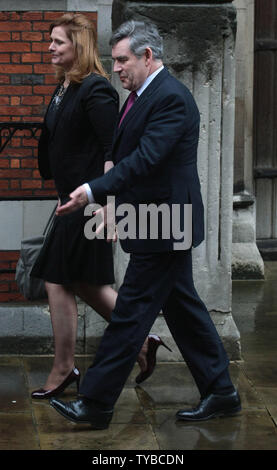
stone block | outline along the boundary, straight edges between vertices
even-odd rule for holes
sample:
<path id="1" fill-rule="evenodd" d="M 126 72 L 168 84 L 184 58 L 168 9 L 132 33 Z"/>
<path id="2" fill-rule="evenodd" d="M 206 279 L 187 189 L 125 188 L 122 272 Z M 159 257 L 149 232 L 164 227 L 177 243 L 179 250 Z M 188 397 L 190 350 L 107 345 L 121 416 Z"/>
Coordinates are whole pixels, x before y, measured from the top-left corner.
<path id="1" fill-rule="evenodd" d="M 0 218 L 1 222 L 0 231 L 0 242 L 1 250 L 18 250 L 20 246 L 21 240 L 23 237 L 23 201 L 0 201 Z"/>
<path id="2" fill-rule="evenodd" d="M 84 354 L 95 354 L 98 346 L 102 337 L 107 326 L 107 322 L 94 310 L 90 307 L 85 305 L 84 308 Z"/>
<path id="3" fill-rule="evenodd" d="M 250 208 L 245 208 L 238 211 L 234 211 L 233 216 L 233 243 L 255 243 L 256 239 L 256 235 L 255 222 L 253 215 L 253 210 Z"/>
<path id="4" fill-rule="evenodd" d="M 2 250 L 19 250 L 21 245 L 21 240 L 24 238 L 31 237 L 42 234 L 50 215 L 57 201 L 41 201 L 38 200 L 34 201 L 0 201 L 0 218 L 1 222 L 0 235 L 0 245 Z"/>
<path id="5" fill-rule="evenodd" d="M 27 302 L 20 304 L 7 305 L 2 304 L 0 307 L 0 353 L 5 354 L 54 354 L 53 335 L 49 309 L 48 305 L 42 302 Z M 78 317 L 78 325 L 76 349 L 76 354 L 83 354 L 85 349 L 84 344 L 85 333 L 84 316 L 82 312 L 84 306 L 79 306 L 80 313 Z"/>
<path id="6" fill-rule="evenodd" d="M 23 238 L 26 238 L 36 236 L 42 234 L 49 218 L 53 210 L 57 203 L 55 199 L 54 201 L 27 201 L 23 202 Z"/>
<path id="7" fill-rule="evenodd" d="M 232 279 L 264 279 L 264 264 L 258 249 L 256 243 L 232 243 Z"/>
<path id="8" fill-rule="evenodd" d="M 67 0 L 23 0 L 25 1 L 19 0 L 9 0 L 8 2 L 5 0 L 0 0 L 0 9 L 3 11 L 37 11 L 42 10 L 51 11 L 49 10 L 58 11 L 65 11 L 67 4 Z"/>

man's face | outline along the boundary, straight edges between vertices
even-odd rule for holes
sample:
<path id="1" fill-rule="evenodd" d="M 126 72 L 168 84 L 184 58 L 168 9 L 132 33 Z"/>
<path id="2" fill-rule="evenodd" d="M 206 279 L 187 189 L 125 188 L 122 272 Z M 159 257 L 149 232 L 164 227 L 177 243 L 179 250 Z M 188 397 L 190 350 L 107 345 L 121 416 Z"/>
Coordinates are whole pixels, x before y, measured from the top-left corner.
<path id="1" fill-rule="evenodd" d="M 114 65 L 113 70 L 118 73 L 122 84 L 123 88 L 127 89 L 131 91 L 135 91 L 141 87 L 145 81 L 149 73 L 149 60 L 145 54 L 140 58 L 137 57 L 131 52 L 129 44 L 130 41 L 128 37 L 118 42 L 112 49 L 112 57 L 114 61 Z"/>

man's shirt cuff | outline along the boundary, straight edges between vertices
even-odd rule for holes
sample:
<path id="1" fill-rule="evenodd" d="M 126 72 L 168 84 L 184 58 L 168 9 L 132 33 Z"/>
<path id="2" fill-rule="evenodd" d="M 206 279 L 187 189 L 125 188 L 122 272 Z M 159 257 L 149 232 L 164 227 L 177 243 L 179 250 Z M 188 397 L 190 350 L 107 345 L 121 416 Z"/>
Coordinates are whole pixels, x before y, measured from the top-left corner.
<path id="1" fill-rule="evenodd" d="M 84 183 L 83 186 L 85 188 L 87 195 L 89 203 L 94 203 L 95 201 L 90 187 L 88 183 Z"/>

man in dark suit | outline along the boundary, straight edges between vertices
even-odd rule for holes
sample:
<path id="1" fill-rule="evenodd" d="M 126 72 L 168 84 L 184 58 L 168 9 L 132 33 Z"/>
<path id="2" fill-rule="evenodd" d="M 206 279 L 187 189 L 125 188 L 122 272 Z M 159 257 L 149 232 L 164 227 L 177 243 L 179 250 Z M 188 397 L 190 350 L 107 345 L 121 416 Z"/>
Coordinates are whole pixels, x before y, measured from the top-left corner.
<path id="1" fill-rule="evenodd" d="M 65 417 L 76 422 L 89 422 L 96 429 L 107 427 L 112 417 L 114 406 L 134 365 L 138 353 L 159 312 L 163 310 L 164 317 L 175 341 L 194 378 L 201 396 L 200 404 L 195 409 L 178 411 L 176 417 L 181 420 L 196 421 L 222 415 L 233 414 L 241 409 L 240 398 L 231 381 L 228 370 L 229 362 L 221 341 L 205 306 L 198 296 L 193 283 L 192 272 L 191 245 L 182 250 L 174 249 L 176 241 L 172 233 L 165 240 L 159 230 L 157 239 L 121 239 L 122 248 L 130 254 L 130 260 L 111 320 L 104 334 L 93 364 L 86 373 L 80 391 L 82 395 L 75 401 L 66 403 L 56 399 L 51 400 L 52 406 Z M 204 216 L 197 167 L 197 148 L 199 136 L 199 112 L 190 91 L 170 74 L 162 62 L 162 40 L 155 26 L 144 22 L 130 21 L 123 24 L 113 35 L 111 40 L 114 71 L 118 73 L 123 87 L 132 92 L 122 109 L 119 118 L 119 125 L 114 137 L 113 156 L 115 167 L 103 176 L 77 188 L 70 196 L 72 200 L 59 209 L 60 216 L 81 207 L 92 201 L 105 205 L 107 195 L 115 195 L 117 208 L 122 203 L 132 204 L 137 210 L 141 204 L 167 204 L 172 215 L 173 205 L 192 205 L 192 246 L 197 246 L 203 239 Z"/>

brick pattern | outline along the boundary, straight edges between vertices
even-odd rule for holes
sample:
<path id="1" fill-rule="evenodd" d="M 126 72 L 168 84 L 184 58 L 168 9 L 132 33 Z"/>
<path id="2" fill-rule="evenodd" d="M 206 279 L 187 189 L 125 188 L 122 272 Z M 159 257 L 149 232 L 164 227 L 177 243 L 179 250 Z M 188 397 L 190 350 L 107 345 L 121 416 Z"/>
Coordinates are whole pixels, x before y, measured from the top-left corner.
<path id="1" fill-rule="evenodd" d="M 19 301 L 25 301 L 24 297 L 18 292 L 17 285 L 15 281 L 13 272 L 8 272 L 9 270 L 13 270 L 16 268 L 16 264 L 19 256 L 19 251 L 0 251 L 0 302 Z"/>
<path id="2" fill-rule="evenodd" d="M 0 12 L 0 122 L 41 122 L 52 93 L 56 85 L 56 81 L 50 61 L 50 55 L 48 51 L 49 43 L 49 26 L 52 20 L 65 13 L 61 12 L 34 11 L 36 12 Z M 42 182 L 37 167 L 37 140 L 31 136 L 30 131 L 18 131 L 0 155 L 0 197 L 49 196 L 56 195 L 52 181 Z M 83 12 L 93 21 L 96 27 L 97 17 L 97 12 Z"/>
<path id="3" fill-rule="evenodd" d="M 33 12 L 0 12 L 0 122 L 41 122 L 53 91 L 56 86 L 56 82 L 48 51 L 49 43 L 49 25 L 54 19 L 60 16 L 65 12 L 31 11 Z M 42 182 L 37 167 L 37 139 L 32 137 L 30 131 L 18 131 L 0 155 L 0 198 L 21 197 L 27 196 L 38 197 L 56 195 L 52 181 Z M 14 278 L 14 272 L 20 251 L 0 251 L 0 302 L 19 301 L 25 300 L 19 293 Z M 88 16 L 97 27 L 97 12 L 81 12 Z"/>

